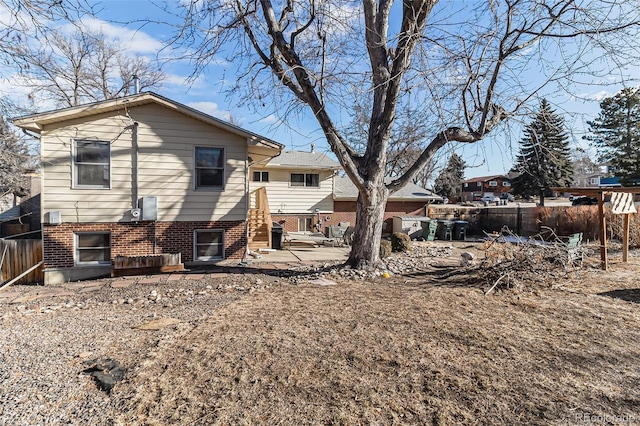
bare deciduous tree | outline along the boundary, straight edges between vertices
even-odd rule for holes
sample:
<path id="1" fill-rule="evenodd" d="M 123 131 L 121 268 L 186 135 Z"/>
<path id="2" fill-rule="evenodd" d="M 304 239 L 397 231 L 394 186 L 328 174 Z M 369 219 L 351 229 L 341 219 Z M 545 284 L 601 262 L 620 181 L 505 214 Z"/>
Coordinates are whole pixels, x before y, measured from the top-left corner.
<path id="1" fill-rule="evenodd" d="M 2 116 L 0 116 L 0 197 L 9 194 L 14 194 L 22 197 L 27 195 L 23 187 L 24 173 L 37 165 L 36 156 L 30 151 L 27 139 L 19 138 L 19 135 L 12 130 Z"/>
<path id="2" fill-rule="evenodd" d="M 68 107 L 123 96 L 131 93 L 133 76 L 138 76 L 140 90 L 156 86 L 164 79 L 163 73 L 142 56 L 134 58 L 126 54 L 118 43 L 106 41 L 102 33 L 92 34 L 78 30 L 68 36 L 62 33 L 49 35 L 47 44 L 34 47 L 26 47 L 15 60 L 22 64 L 20 68 L 25 86 L 32 88 L 30 96 L 34 99 L 46 99 L 51 100 L 61 107 Z"/>
<path id="3" fill-rule="evenodd" d="M 502 0 L 468 2 L 439 2 L 435 0 L 404 0 L 396 5 L 390 0 L 364 0 L 360 3 L 335 0 L 241 1 L 205 0 L 184 2 L 184 23 L 173 44 L 188 51 L 195 63 L 194 75 L 198 74 L 220 55 L 227 55 L 242 69 L 236 89 L 261 103 L 274 102 L 287 112 L 308 107 L 320 125 L 333 152 L 359 191 L 353 249 L 348 262 L 355 267 L 378 263 L 384 208 L 389 195 L 413 179 L 439 150 L 450 142 L 473 143 L 482 139 L 552 83 L 557 90 L 588 74 L 608 74 L 611 69 L 601 69 L 607 64 L 622 70 L 625 61 L 637 57 L 638 11 L 631 3 L 587 0 Z M 437 117 L 438 127 L 430 129 L 430 140 L 412 165 L 391 183 L 384 184 L 389 142 L 392 137 L 398 109 L 407 104 L 406 98 L 423 99 L 422 106 Z M 364 90 L 371 99 L 366 140 L 364 150 L 357 150 L 349 143 L 338 125 L 341 115 Z M 602 61 L 603 55 L 609 55 L 613 62 Z"/>

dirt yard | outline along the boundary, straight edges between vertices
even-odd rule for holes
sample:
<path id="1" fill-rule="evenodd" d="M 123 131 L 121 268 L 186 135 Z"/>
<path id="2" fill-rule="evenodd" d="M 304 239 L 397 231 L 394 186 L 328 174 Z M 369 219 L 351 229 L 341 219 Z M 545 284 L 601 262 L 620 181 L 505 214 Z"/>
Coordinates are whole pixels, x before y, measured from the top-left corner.
<path id="1" fill-rule="evenodd" d="M 599 270 L 595 259 L 557 283 L 544 280 L 523 288 L 499 289 L 486 296 L 487 282 L 475 272 L 452 274 L 452 267 L 437 265 L 409 275 L 367 280 L 334 280 L 337 285 L 320 285 L 262 275 L 236 277 L 209 275 L 201 281 L 181 282 L 182 290 L 168 282 L 153 287 L 160 295 L 192 292 L 191 297 L 165 297 L 164 302 L 131 308 L 115 300 L 133 289 L 105 289 L 90 296 L 89 308 L 30 315 L 6 314 L 1 324 L 5 334 L 0 342 L 5 351 L 21 342 L 10 329 L 27 328 L 23 340 L 37 333 L 46 341 L 51 333 L 73 336 L 71 354 L 59 341 L 39 363 L 67 350 L 57 384 L 75 399 L 84 399 L 72 408 L 42 398 L 40 424 L 51 424 L 56 419 L 73 424 L 157 425 L 180 424 L 380 424 L 489 425 L 640 424 L 640 258 L 633 256 L 627 265 L 614 259 L 608 272 Z M 28 386 L 29 362 L 13 360 L 9 350 L 2 361 L 24 363 L 19 372 L 4 364 L 0 419 L 26 425 L 22 405 L 5 395 L 16 394 L 16 386 Z M 79 374 L 89 357 L 113 358 L 126 366 L 127 373 L 109 395 L 99 390 L 89 376 Z M 165 326 L 143 330 L 138 326 L 165 318 Z M 94 332 L 72 332 L 82 321 Z M 2 304 L 0 312 L 12 312 L 10 304 Z M 104 337 L 116 329 L 118 337 Z"/>

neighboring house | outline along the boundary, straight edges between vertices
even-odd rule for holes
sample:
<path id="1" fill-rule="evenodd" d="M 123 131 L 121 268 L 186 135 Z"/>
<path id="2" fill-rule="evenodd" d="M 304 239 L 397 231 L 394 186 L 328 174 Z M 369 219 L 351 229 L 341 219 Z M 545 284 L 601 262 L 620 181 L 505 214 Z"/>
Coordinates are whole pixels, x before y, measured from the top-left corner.
<path id="1" fill-rule="evenodd" d="M 586 188 L 595 187 L 599 187 L 602 173 L 591 173 L 593 174 L 588 174 L 574 175 L 573 183 L 572 186 L 575 187 Z"/>
<path id="2" fill-rule="evenodd" d="M 53 283 L 104 276 L 110 273 L 112 261 L 116 256 L 134 256 L 180 252 L 184 263 L 205 263 L 227 258 L 241 259 L 245 254 L 248 240 L 249 190 L 248 174 L 251 163 L 259 163 L 281 152 L 282 145 L 154 93 L 141 93 L 122 98 L 21 117 L 13 121 L 16 126 L 41 135 L 42 192 L 41 197 L 45 283 Z"/>
<path id="3" fill-rule="evenodd" d="M 385 209 L 384 220 L 386 224 L 385 228 L 385 232 L 390 233 L 393 223 L 393 216 L 405 216 L 409 215 L 424 216 L 427 214 L 425 205 L 436 202 L 442 202 L 442 197 L 413 183 L 409 183 L 400 190 L 390 195 Z M 336 176 L 335 180 L 334 201 L 334 214 L 329 224 L 336 225 L 342 222 L 347 222 L 354 225 L 356 216 L 356 203 L 358 195 L 357 189 L 349 178 Z"/>
<path id="4" fill-rule="evenodd" d="M 494 175 L 490 176 L 477 177 L 463 181 L 462 186 L 461 201 L 479 201 L 487 192 L 498 196 L 503 193 L 507 192 L 511 192 L 511 179 L 503 175 Z"/>
<path id="5" fill-rule="evenodd" d="M 337 170 L 341 169 L 341 165 L 329 157 L 324 153 L 316 152 L 312 148 L 312 152 L 294 151 L 283 151 L 277 156 L 262 163 L 253 163 L 250 172 L 250 188 L 252 193 L 263 186 L 266 190 L 271 219 L 282 224 L 286 231 L 323 231 L 318 229 L 318 220 L 332 214 L 334 210 L 333 196 L 334 186 L 333 178 Z"/>
<path id="6" fill-rule="evenodd" d="M 23 175 L 20 184 L 21 190 L 17 193 L 12 192 L 0 197 L 0 237 L 17 236 L 32 238 L 39 238 L 39 235 L 35 235 L 41 228 L 40 211 L 40 195 L 41 177 L 39 173 L 35 171 L 29 171 Z M 0 188 L 0 193 L 4 193 L 7 191 Z M 26 235 L 30 233 L 33 235 Z"/>
<path id="7" fill-rule="evenodd" d="M 357 189 L 347 177 L 338 176 L 337 172 L 343 168 L 325 153 L 314 152 L 313 147 L 311 152 L 297 151 L 283 151 L 280 155 L 260 163 L 254 163 L 250 171 L 251 181 L 250 188 L 253 195 L 260 187 L 265 189 L 271 221 L 280 223 L 286 231 L 294 232 L 299 231 L 326 232 L 326 227 L 344 223 L 355 224 L 356 212 Z M 386 206 L 385 220 L 390 230 L 393 215 L 425 215 L 425 204 L 442 201 L 442 197 L 410 183 L 401 190 L 391 195 Z"/>

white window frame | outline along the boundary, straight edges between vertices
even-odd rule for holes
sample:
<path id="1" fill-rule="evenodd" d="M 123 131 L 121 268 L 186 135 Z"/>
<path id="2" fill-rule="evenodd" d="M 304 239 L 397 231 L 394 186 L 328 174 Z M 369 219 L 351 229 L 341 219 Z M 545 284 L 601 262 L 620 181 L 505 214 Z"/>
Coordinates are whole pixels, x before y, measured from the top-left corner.
<path id="1" fill-rule="evenodd" d="M 206 261 L 221 260 L 225 258 L 225 233 L 224 229 L 195 229 L 193 235 L 193 257 L 194 261 Z M 220 244 L 221 248 L 221 256 L 199 257 L 197 249 L 198 247 L 198 233 L 220 233 L 222 238 L 220 239 L 222 240 Z"/>
<path id="2" fill-rule="evenodd" d="M 72 189 L 102 189 L 107 190 L 111 189 L 112 176 L 111 175 L 111 151 L 110 142 L 102 140 L 80 139 L 74 139 L 72 142 Z M 106 163 L 108 170 L 108 181 L 107 185 L 93 185 L 79 184 L 78 179 L 79 175 L 78 170 L 78 165 L 80 164 L 105 165 L 104 163 L 78 163 L 77 159 L 78 143 L 97 143 L 106 145 L 108 152 L 108 163 Z"/>
<path id="3" fill-rule="evenodd" d="M 503 181 L 502 184 L 503 187 L 511 187 L 511 182 L 507 181 Z"/>
<path id="4" fill-rule="evenodd" d="M 78 232 L 74 232 L 74 264 L 79 266 L 98 265 L 111 265 L 111 257 L 112 243 L 111 232 L 107 231 L 82 231 Z M 79 237 L 82 235 L 107 235 L 109 238 L 109 246 L 89 247 L 84 247 L 81 249 L 79 246 Z M 88 249 L 104 249 L 109 248 L 109 259 L 101 261 L 94 261 L 84 262 L 80 261 L 80 250 Z"/>
<path id="5" fill-rule="evenodd" d="M 224 147 L 210 146 L 194 146 L 193 155 L 194 161 L 193 165 L 194 169 L 193 177 L 194 175 L 194 189 L 200 191 L 222 191 L 225 189 L 226 181 L 226 150 Z M 197 152 L 199 148 L 204 149 L 216 149 L 222 151 L 222 167 L 211 167 L 213 168 L 198 167 L 197 162 Z M 222 184 L 219 186 L 206 186 L 198 185 L 198 169 L 222 169 Z"/>
<path id="6" fill-rule="evenodd" d="M 468 183 L 464 183 L 464 187 L 467 188 L 469 186 Z"/>
<path id="7" fill-rule="evenodd" d="M 498 186 L 498 182 L 494 180 L 492 180 L 488 182 L 489 187 L 496 187 Z"/>
<path id="8" fill-rule="evenodd" d="M 320 188 L 320 174 L 318 173 L 291 173 L 290 176 L 290 181 L 289 183 L 290 187 L 299 187 L 316 188 Z M 307 184 L 307 180 L 309 176 L 317 176 L 318 184 L 316 185 L 309 185 Z M 300 183 L 293 184 L 293 175 L 299 175 L 303 176 L 303 181 L 300 185 Z"/>
<path id="9" fill-rule="evenodd" d="M 476 186 L 478 187 L 482 187 L 482 182 L 480 181 L 478 181 Z"/>
<path id="10" fill-rule="evenodd" d="M 600 180 L 599 177 L 593 177 L 591 178 L 590 179 L 590 185 L 598 185 L 600 184 Z"/>
<path id="11" fill-rule="evenodd" d="M 253 181 L 256 182 L 269 182 L 270 177 L 268 171 L 253 171 Z M 258 179 L 255 179 L 257 175 Z"/>
<path id="12" fill-rule="evenodd" d="M 298 218 L 298 231 L 301 232 L 313 232 L 314 224 L 314 217 L 308 216 L 303 216 Z M 307 225 L 308 224 L 311 226 L 307 227 Z"/>

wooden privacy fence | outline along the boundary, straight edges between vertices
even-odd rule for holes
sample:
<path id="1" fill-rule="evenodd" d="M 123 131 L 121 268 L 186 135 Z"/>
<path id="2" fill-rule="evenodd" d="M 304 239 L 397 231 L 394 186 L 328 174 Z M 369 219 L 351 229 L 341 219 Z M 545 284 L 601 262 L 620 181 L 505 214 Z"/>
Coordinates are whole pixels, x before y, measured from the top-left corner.
<path id="1" fill-rule="evenodd" d="M 42 240 L 38 239 L 13 240 L 7 239 L 0 239 L 0 282 L 5 283 L 15 279 L 25 272 L 42 262 L 43 258 L 42 245 Z M 42 283 L 44 279 L 43 267 L 41 266 L 31 271 L 12 284 Z"/>

